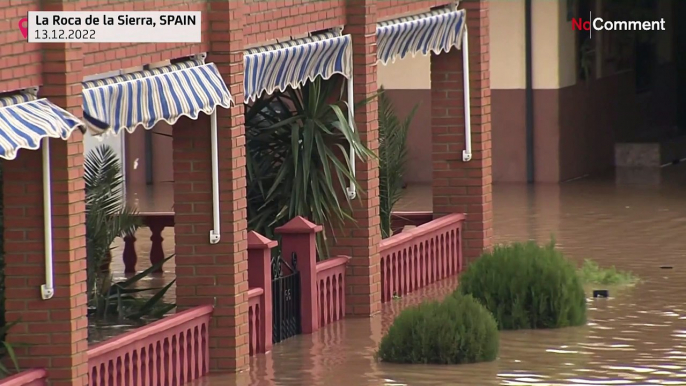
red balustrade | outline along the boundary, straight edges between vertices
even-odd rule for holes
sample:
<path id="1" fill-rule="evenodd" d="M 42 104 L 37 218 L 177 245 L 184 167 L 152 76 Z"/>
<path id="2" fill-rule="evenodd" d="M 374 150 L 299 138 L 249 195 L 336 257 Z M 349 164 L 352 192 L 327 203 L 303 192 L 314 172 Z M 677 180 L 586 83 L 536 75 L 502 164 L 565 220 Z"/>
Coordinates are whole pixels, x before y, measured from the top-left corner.
<path id="1" fill-rule="evenodd" d="M 317 263 L 316 268 L 317 278 L 316 291 L 318 295 L 317 300 L 317 312 L 319 319 L 319 328 L 345 318 L 345 295 L 346 291 L 345 282 L 346 266 L 351 257 L 341 256 Z"/>
<path id="2" fill-rule="evenodd" d="M 47 386 L 47 374 L 46 370 L 42 369 L 31 369 L 19 373 L 4 379 L 0 380 L 0 386 Z"/>
<path id="3" fill-rule="evenodd" d="M 452 214 L 436 219 L 383 240 L 380 244 L 382 296 L 382 302 L 388 302 L 395 296 L 402 296 L 442 279 L 459 273 L 463 267 L 462 256 L 462 228 L 465 216 L 461 214 Z"/>
<path id="4" fill-rule="evenodd" d="M 151 266 L 164 260 L 163 239 L 162 234 L 163 230 L 168 227 L 174 227 L 174 212 L 140 212 L 137 215 L 141 220 L 143 226 L 149 227 L 151 231 L 151 247 L 149 256 Z M 123 261 L 125 266 L 125 273 L 137 273 L 136 267 L 138 258 L 135 248 L 136 239 L 135 235 L 126 235 L 124 239 Z M 164 268 L 160 267 L 155 273 L 162 273 Z"/>
<path id="5" fill-rule="evenodd" d="M 264 309 L 264 290 L 261 288 L 253 288 L 248 291 L 249 306 L 248 310 L 249 322 L 249 353 L 251 356 L 264 351 L 264 344 L 266 340 L 262 317 L 262 313 Z M 270 335 L 269 339 L 272 339 Z"/>
<path id="6" fill-rule="evenodd" d="M 161 320 L 98 344 L 88 350 L 89 386 L 179 386 L 204 376 L 209 372 L 209 348 L 208 343 L 209 323 L 213 308 L 208 305 L 194 308 L 165 318 Z"/>

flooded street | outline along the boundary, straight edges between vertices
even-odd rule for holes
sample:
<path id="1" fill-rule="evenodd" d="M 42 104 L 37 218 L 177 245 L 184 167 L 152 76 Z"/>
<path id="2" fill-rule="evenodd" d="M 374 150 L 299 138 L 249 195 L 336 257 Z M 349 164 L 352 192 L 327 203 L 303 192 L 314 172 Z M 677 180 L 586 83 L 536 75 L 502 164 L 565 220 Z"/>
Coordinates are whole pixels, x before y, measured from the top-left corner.
<path id="1" fill-rule="evenodd" d="M 558 185 L 543 185 L 532 187 L 521 185 L 495 185 L 494 213 L 496 242 L 506 242 L 533 239 L 543 243 L 554 237 L 568 256 L 580 263 L 585 257 L 595 260 L 602 266 L 614 265 L 637 274 L 643 280 L 639 285 L 619 291 L 610 287 L 610 299 L 589 299 L 589 324 L 583 327 L 554 330 L 505 332 L 501 336 L 500 358 L 492 363 L 452 366 L 402 366 L 375 362 L 374 353 L 379 341 L 395 315 L 405 305 L 429 297 L 443 297 L 457 285 L 457 279 L 450 279 L 413 295 L 386 305 L 382 314 L 370 319 L 349 319 L 327 327 L 313 335 L 296 337 L 275 346 L 272 353 L 251 358 L 251 371 L 235 375 L 214 375 L 193 384 L 197 386 L 267 385 L 541 385 L 686 385 L 686 269 L 683 257 L 686 253 L 686 166 L 663 168 L 660 184 L 656 184 L 654 175 L 650 184 L 618 185 L 614 179 L 585 179 Z"/>

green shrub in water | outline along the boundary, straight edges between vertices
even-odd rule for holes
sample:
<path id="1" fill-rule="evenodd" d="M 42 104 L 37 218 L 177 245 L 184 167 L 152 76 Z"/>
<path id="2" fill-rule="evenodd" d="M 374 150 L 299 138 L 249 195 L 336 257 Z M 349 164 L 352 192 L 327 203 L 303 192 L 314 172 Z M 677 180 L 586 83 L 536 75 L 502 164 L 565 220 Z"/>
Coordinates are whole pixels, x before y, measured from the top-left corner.
<path id="1" fill-rule="evenodd" d="M 619 270 L 612 266 L 609 268 L 602 268 L 594 261 L 586 259 L 581 267 L 578 271 L 580 278 L 584 284 L 611 285 L 631 285 L 635 284 L 639 281 L 638 278 L 629 272 Z"/>
<path id="2" fill-rule="evenodd" d="M 493 247 L 493 252 L 484 254 L 469 266 L 460 278 L 460 284 L 456 292 L 463 294 L 470 294 L 488 309 L 494 316 L 500 329 L 509 330 L 520 329 L 553 328 L 582 325 L 586 322 L 586 302 L 582 282 L 577 274 L 575 265 L 564 257 L 561 252 L 555 249 L 553 242 L 543 247 L 532 242 Z"/>
<path id="3" fill-rule="evenodd" d="M 408 364 L 457 364 L 490 361 L 495 360 L 499 349 L 499 333 L 493 316 L 471 296 L 451 296 L 443 302 L 429 302 L 404 310 L 394 321 L 388 332 L 381 341 L 377 357 L 386 362 Z"/>

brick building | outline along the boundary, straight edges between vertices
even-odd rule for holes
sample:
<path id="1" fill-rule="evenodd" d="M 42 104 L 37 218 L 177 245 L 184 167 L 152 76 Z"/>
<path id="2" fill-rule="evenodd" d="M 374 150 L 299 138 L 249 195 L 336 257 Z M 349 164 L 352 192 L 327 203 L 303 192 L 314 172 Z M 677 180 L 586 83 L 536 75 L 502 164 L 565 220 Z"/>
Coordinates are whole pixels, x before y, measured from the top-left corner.
<path id="1" fill-rule="evenodd" d="M 225 95 L 212 103 L 216 118 L 219 218 L 213 218 L 210 115 L 199 114 L 196 121 L 183 115 L 167 121 L 173 124 L 173 159 L 177 292 L 179 308 L 213 303 L 211 338 L 212 370 L 234 371 L 248 366 L 246 218 L 244 112 L 244 58 L 246 49 L 335 30 L 349 41 L 354 98 L 359 102 L 377 91 L 377 23 L 448 5 L 446 1 L 360 0 L 339 1 L 287 0 L 171 0 L 114 2 L 78 0 L 31 0 L 0 5 L 0 11 L 5 21 L 0 40 L 0 91 L 11 97 L 37 86 L 39 95 L 78 118 L 82 118 L 89 90 L 132 79 L 120 70 L 138 68 L 146 76 L 181 70 L 185 62 L 200 61 L 197 66 L 213 63 L 233 102 L 229 109 Z M 40 288 L 46 281 L 43 205 L 42 152 L 22 149 L 15 159 L 3 161 L 4 233 L 7 320 L 22 320 L 7 337 L 10 341 L 34 344 L 21 353 L 21 367 L 47 367 L 52 385 L 86 385 L 88 381 L 85 234 L 82 131 L 76 130 L 66 139 L 50 139 L 52 250 L 55 289 L 53 298 L 42 301 Z M 433 170 L 434 212 L 438 215 L 455 212 L 468 213 L 465 235 L 465 255 L 472 258 L 491 243 L 491 168 L 488 1 L 474 0 L 459 5 L 466 10 L 470 53 L 472 161 L 463 163 L 464 135 L 463 82 L 461 52 L 456 50 L 431 55 L 432 105 L 431 129 Z M 202 44 L 28 44 L 15 26 L 30 10 L 95 11 L 202 11 Z M 378 203 L 378 164 L 370 162 L 357 164 L 357 177 L 365 192 L 357 201 L 355 216 L 358 222 L 339 238 L 336 252 L 352 256 L 348 291 L 349 313 L 365 317 L 380 310 Z M 369 103 L 355 113 L 356 125 L 365 146 L 378 150 L 377 103 Z M 219 243 L 211 244 L 208 236 L 216 223 L 221 228 Z M 133 131 L 139 122 L 128 122 L 127 131 Z"/>

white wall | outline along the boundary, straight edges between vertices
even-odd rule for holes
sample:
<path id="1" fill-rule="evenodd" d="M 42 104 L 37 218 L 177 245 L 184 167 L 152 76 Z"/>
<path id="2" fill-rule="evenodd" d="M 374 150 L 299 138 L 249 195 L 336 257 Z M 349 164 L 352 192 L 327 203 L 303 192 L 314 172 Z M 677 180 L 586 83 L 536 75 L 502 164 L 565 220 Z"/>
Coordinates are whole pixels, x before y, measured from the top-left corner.
<path id="1" fill-rule="evenodd" d="M 566 21 L 566 2 L 553 0 L 533 0 L 532 9 L 533 67 L 534 77 L 533 81 L 535 89 L 556 89 L 576 84 L 576 63 L 575 36 L 571 27 L 571 22 Z M 489 6 L 490 83 L 492 89 L 525 89 L 525 49 L 524 0 L 502 0 L 491 2 Z M 378 83 L 388 89 L 430 89 L 430 56 L 418 56 L 413 58 L 407 58 L 388 65 L 378 65 Z"/>
<path id="2" fill-rule="evenodd" d="M 401 90 L 414 89 L 425 90 L 431 88 L 430 64 L 430 56 L 418 55 L 414 57 L 407 57 L 403 59 L 399 59 L 392 63 L 385 65 L 378 63 L 377 78 L 377 84 L 387 89 L 403 89 Z"/>

